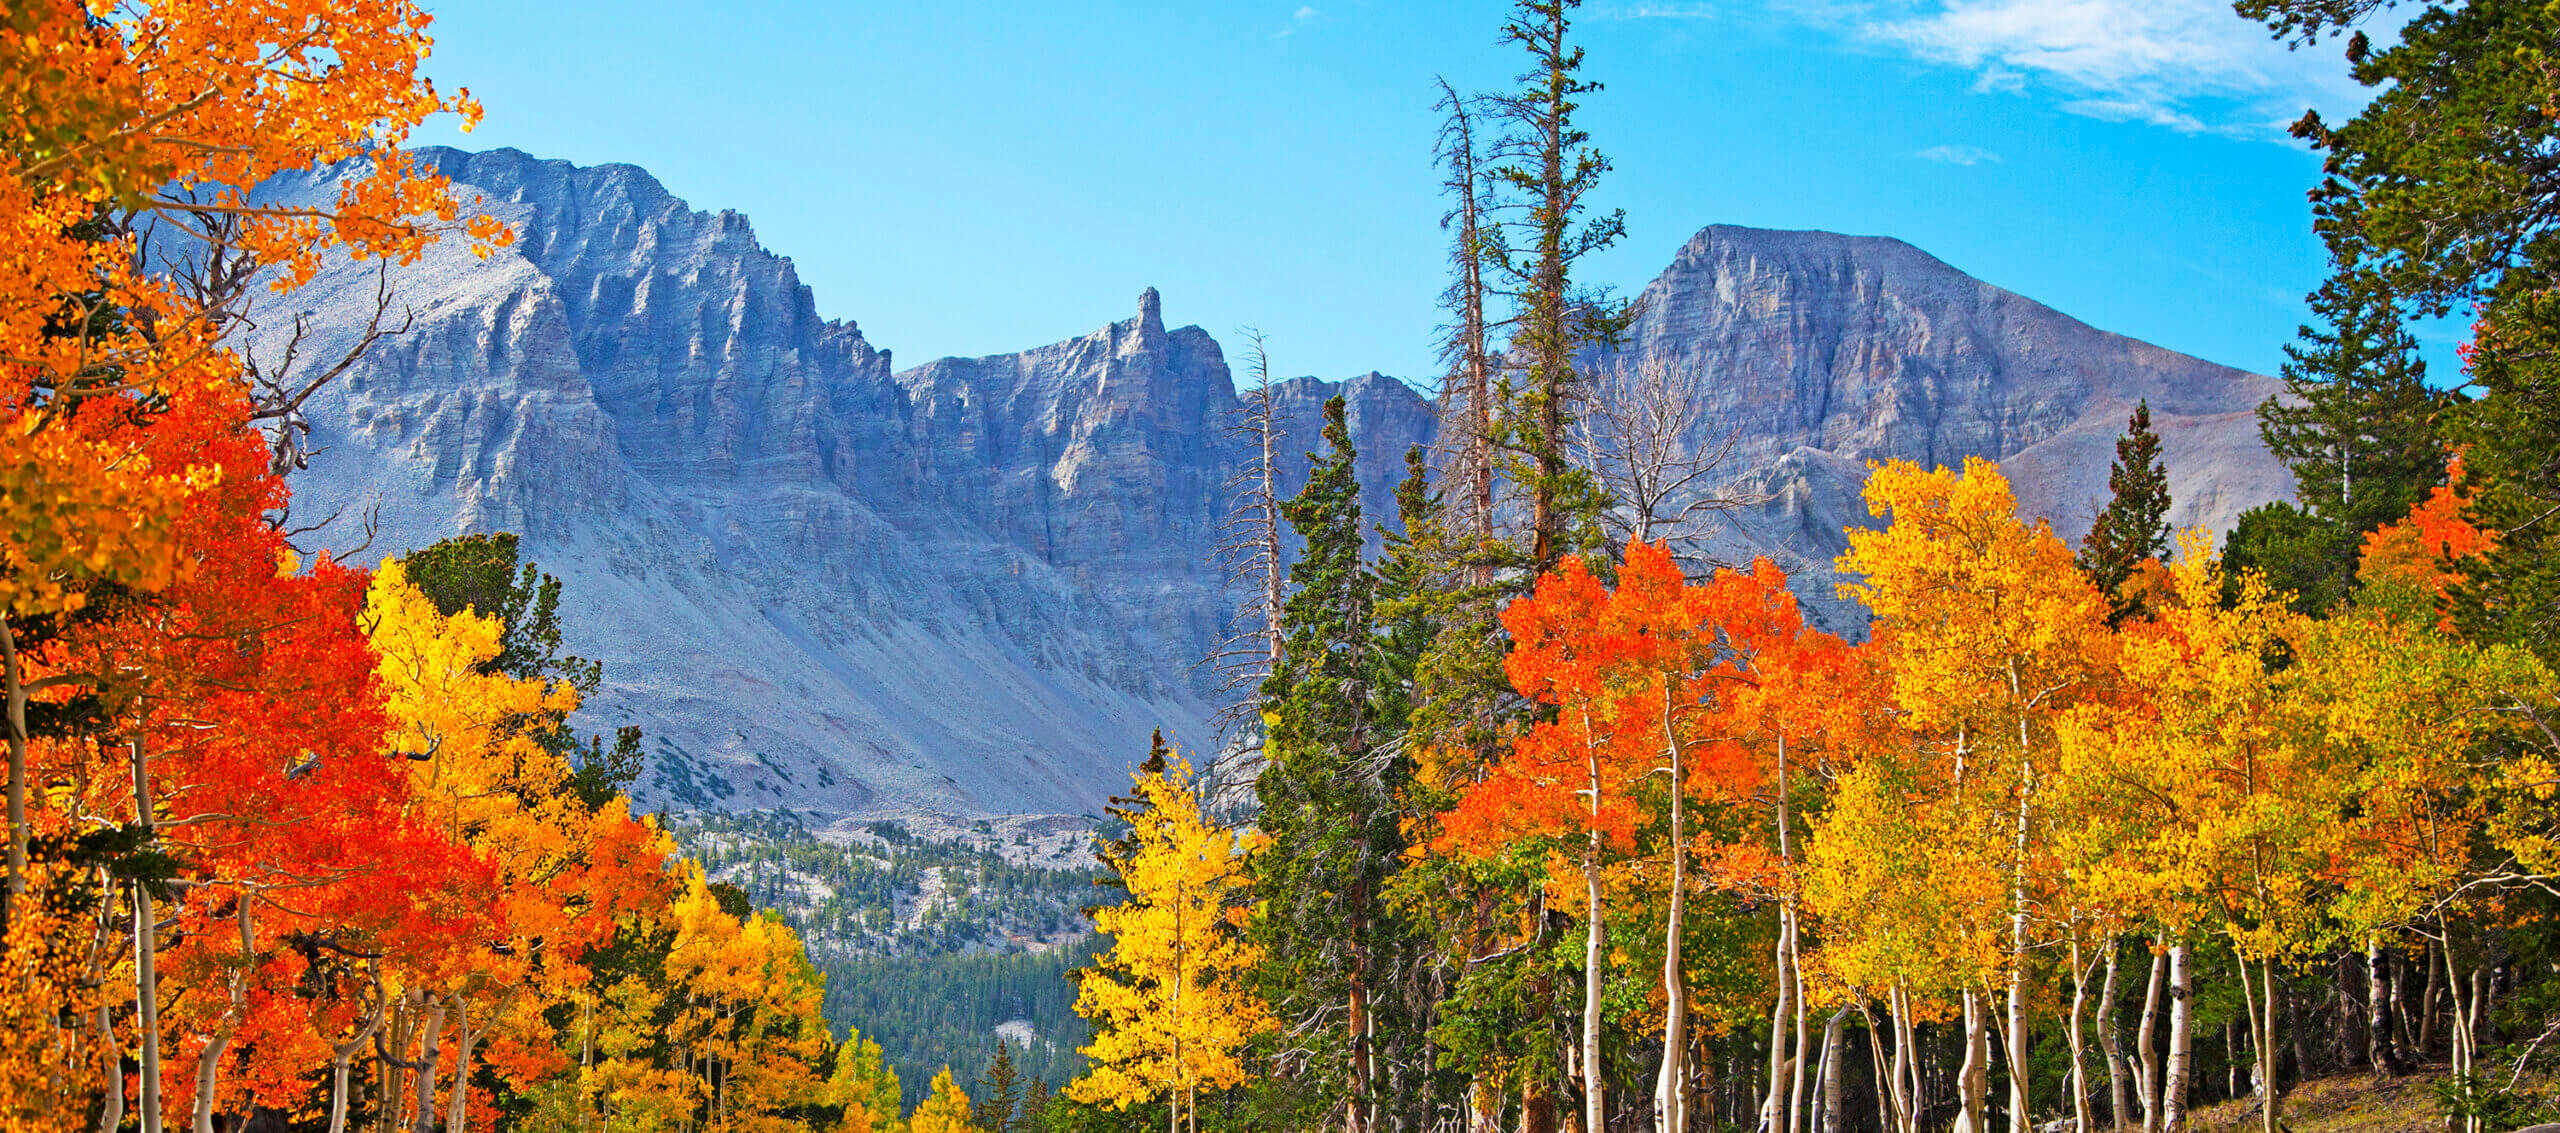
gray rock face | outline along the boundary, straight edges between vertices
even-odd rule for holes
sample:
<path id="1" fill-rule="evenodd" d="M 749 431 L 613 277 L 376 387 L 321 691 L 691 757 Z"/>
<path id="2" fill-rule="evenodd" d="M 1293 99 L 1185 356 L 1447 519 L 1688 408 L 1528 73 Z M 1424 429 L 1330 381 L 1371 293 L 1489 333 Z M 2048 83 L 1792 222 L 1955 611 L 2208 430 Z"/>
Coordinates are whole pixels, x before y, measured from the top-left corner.
<path id="1" fill-rule="evenodd" d="M 2097 330 L 2031 300 L 1981 282 L 1896 239 L 1714 226 L 1697 233 L 1641 295 L 1642 311 L 1625 350 L 1601 364 L 1666 366 L 1702 405 L 1691 441 L 1701 448 L 1734 437 L 1729 469 L 1770 502 L 1727 517 L 1717 548 L 1723 558 L 1767 553 L 1789 568 L 1814 615 L 1835 630 L 1856 631 L 1864 617 L 1834 598 L 1828 563 L 1847 547 L 1843 526 L 1871 524 L 1859 495 L 1867 463 L 1896 460 L 1955 466 L 1971 455 L 1999 461 L 2011 479 L 2024 514 L 2048 518 L 2064 538 L 2077 542 L 2104 503 L 2114 443 L 2136 402 L 2148 400 L 2170 472 L 2174 525 L 2226 531 L 2243 509 L 2290 494 L 2291 479 L 2258 440 L 2253 409 L 2282 383 Z"/>
<path id="2" fill-rule="evenodd" d="M 295 481 L 297 518 L 379 512 L 369 559 L 466 531 L 517 530 L 530 556 L 565 580 L 567 632 L 607 673 L 588 727 L 637 722 L 653 737 L 643 801 L 680 808 L 792 807 L 831 821 L 918 814 L 1097 813 L 1156 728 L 1194 748 L 1211 743 L 1216 678 L 1200 667 L 1234 608 L 1210 553 L 1245 446 L 1226 432 L 1237 398 L 1219 343 L 1195 326 L 1167 330 L 1153 290 L 1131 318 L 1049 347 L 899 370 L 850 323 L 821 320 L 789 261 L 761 249 L 741 216 L 693 212 L 640 170 L 431 149 L 425 156 L 520 235 L 484 264 L 453 240 L 393 276 L 413 327 L 382 342 L 314 407 L 316 459 Z M 1737 464 L 1773 495 L 1727 531 L 1730 549 L 1828 565 L 1870 459 L 1990 456 L 2010 462 L 2032 507 L 2083 526 L 2125 409 L 2148 396 L 2162 421 L 2184 518 L 2217 524 L 2288 486 L 2257 444 L 2248 411 L 2273 383 L 2095 331 L 1888 240 L 1715 228 L 1700 234 L 1654 286 L 1627 357 L 1675 364 L 1707 405 L 1701 436 L 1742 426 Z M 1372 373 L 1338 383 L 1293 378 L 1275 390 L 1293 491 L 1325 397 L 1347 397 L 1373 520 L 1389 520 L 1404 449 L 1432 437 L 1432 407 L 1404 383 Z M 341 264 L 296 297 L 318 355 L 352 339 L 372 310 L 371 266 Z M 292 312 L 272 311 L 249 342 L 273 350 Z M 333 192 L 325 176 L 267 187 L 279 197 Z M 343 548 L 362 541 L 348 517 L 321 536 Z M 1819 568 L 1800 579 L 1808 596 L 1828 596 L 1831 579 Z"/>

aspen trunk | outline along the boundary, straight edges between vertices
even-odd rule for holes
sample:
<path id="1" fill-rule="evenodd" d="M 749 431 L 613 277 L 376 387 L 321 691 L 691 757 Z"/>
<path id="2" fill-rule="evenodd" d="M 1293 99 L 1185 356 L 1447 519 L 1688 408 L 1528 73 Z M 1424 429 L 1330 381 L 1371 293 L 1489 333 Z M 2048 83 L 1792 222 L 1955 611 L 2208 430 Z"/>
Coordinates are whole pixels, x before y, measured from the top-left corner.
<path id="1" fill-rule="evenodd" d="M 1790 950 L 1793 961 L 1791 967 L 1794 986 L 1795 1017 L 1793 1022 L 1795 1049 L 1789 1067 L 1790 1087 L 1787 1123 L 1787 1133 L 1803 1133 L 1801 1118 L 1812 1055 L 1807 1002 L 1801 966 L 1801 957 L 1792 941 Z M 1798 928 L 1790 927 L 1790 937 L 1797 936 Z"/>
<path id="2" fill-rule="evenodd" d="M 2249 959 L 2235 955 L 2235 967 L 2243 997 L 2253 1051 L 2252 1068 L 2253 1088 L 2259 1102 L 2261 1133 L 2277 1133 L 2277 1100 L 2275 1055 L 2273 966 L 2271 960 L 2259 959 L 2257 985 L 2253 990 Z"/>
<path id="3" fill-rule="evenodd" d="M 2440 977 L 2441 970 L 2437 961 L 2441 950 L 2431 941 L 2426 947 L 2428 961 L 2424 989 L 2418 1007 L 2416 1052 L 2421 1061 L 2433 1049 L 2439 1011 Z"/>
<path id="4" fill-rule="evenodd" d="M 1893 1080 L 1898 1124 L 1897 1133 L 1916 1133 L 1923 1102 L 1919 1081 L 1921 1070 L 1915 1047 L 1916 1029 L 1912 1016 L 1907 988 L 1897 987 L 1893 991 L 1889 1009 L 1895 1032 L 1895 1047 L 1893 1059 Z"/>
<path id="5" fill-rule="evenodd" d="M 123 1088 L 120 1044 L 115 1041 L 112 1014 L 108 1005 L 102 1003 L 96 1011 L 102 1067 L 102 1104 L 99 1127 L 100 1133 L 114 1133 L 122 1124 L 125 1097 Z M 111 896 L 107 904 L 112 910 L 113 904 Z"/>
<path id="6" fill-rule="evenodd" d="M 1891 1080 L 1877 1021 L 1868 1007 L 1861 1002 L 1859 1010 L 1866 1027 L 1868 1056 L 1875 1087 L 1875 1098 L 1879 1133 L 1897 1133 L 1900 1128 L 1897 1093 L 1899 1084 Z M 1844 1114 L 1842 1124 L 1845 1129 L 1846 1120 Z"/>
<path id="7" fill-rule="evenodd" d="M 134 931 L 139 1062 L 137 1113 L 140 1133 L 163 1133 L 161 1034 L 156 960 L 157 944 L 157 923 L 155 903 L 147 883 L 134 884 Z M 146 750 L 138 735 L 131 741 L 135 818 L 147 841 L 154 836 L 154 816 Z"/>
<path id="8" fill-rule="evenodd" d="M 2131 1112 L 2130 1083 L 2117 1020 L 2121 942 L 2120 938 L 2109 941 L 2105 959 L 2106 968 L 2098 1012 L 2099 1040 L 2108 1075 L 2109 1116 L 2111 1125 L 2120 1133 L 2126 1133 Z"/>
<path id="9" fill-rule="evenodd" d="M 440 1045 L 446 1006 L 441 1000 L 433 1000 L 428 1007 L 421 1038 L 421 1055 L 412 1103 L 414 1116 L 412 1133 L 433 1133 L 436 1087 L 439 1077 Z"/>
<path id="10" fill-rule="evenodd" d="M 1812 1133 L 1844 1133 L 1846 1123 L 1842 1112 L 1844 1088 L 1841 1054 L 1845 1023 L 1850 1010 L 1845 1007 L 1836 1010 L 1825 1024 L 1821 1047 L 1817 1117 Z"/>
<path id="11" fill-rule="evenodd" d="M 2010 882 L 2011 933 L 2004 1041 L 2006 1059 L 2009 1066 L 2010 1133 L 2031 1133 L 2030 1075 L 2028 1067 L 2028 1051 L 2031 1035 L 2028 1017 L 2030 908 L 2027 879 L 2032 820 L 2031 806 L 2036 784 L 2028 720 L 2023 710 L 2018 718 L 2019 776 Z M 2013 698 L 2023 695 L 2014 657 L 2008 666 L 2008 682 Z"/>
<path id="12" fill-rule="evenodd" d="M 2090 968 L 2082 962 L 2081 946 L 2075 932 L 2069 945 L 2073 971 L 2073 994 L 2067 1031 L 2069 1048 L 2069 1073 L 2076 1133 L 2095 1133 L 2091 1118 L 2090 1094 L 2085 1054 L 2086 1045 L 2083 1022 Z"/>
<path id="13" fill-rule="evenodd" d="M 349 1102 L 350 1070 L 354 1050 L 350 1049 L 333 1057 L 328 1133 L 345 1133 Z"/>
<path id="14" fill-rule="evenodd" d="M 2378 935 L 2367 941 L 2367 1029 L 2368 1059 L 2376 1075 L 2396 1075 L 2401 1067 L 2394 1039 L 2394 982 L 2390 974 L 2390 956 Z"/>
<path id="15" fill-rule="evenodd" d="M 1960 1106 L 1956 1133 L 1984 1133 L 1988 1087 L 1988 1013 L 1981 994 L 1971 988 L 1962 992 L 1962 1006 L 1964 1014 L 1963 1059 L 1957 1078 Z"/>
<path id="16" fill-rule="evenodd" d="M 242 968 L 232 977 L 231 1006 L 197 1059 L 193 1126 L 195 1133 L 214 1133 L 213 1112 L 218 1085 L 221 1060 L 246 1017 L 249 971 L 254 959 L 254 930 L 253 925 L 254 889 L 245 885 L 238 897 L 235 918 L 242 951 Z"/>
<path id="17" fill-rule="evenodd" d="M 2449 930 L 2444 945 L 2439 950 L 2446 989 L 2452 1014 L 2446 1025 L 2449 1072 L 2457 1081 L 2471 1077 L 2475 1070 L 2471 1039 L 2473 1032 L 2471 1010 L 2477 1003 L 2476 997 L 2466 994 L 2464 975 L 2457 968 Z M 2467 1119 L 2461 1123 L 2466 1133 L 2477 1133 L 2477 1119 Z M 2435 982 L 2431 971 L 2430 985 Z"/>
<path id="18" fill-rule="evenodd" d="M 2182 942 L 2172 946 L 2168 953 L 2171 1002 L 2169 1044 L 2161 1093 L 2161 1130 L 2170 1133 L 2184 1129 L 2187 1119 L 2192 1062 L 2194 1021 L 2192 956 L 2190 946 Z"/>
<path id="19" fill-rule="evenodd" d="M 2136 1031 L 2140 1073 L 2137 1091 L 2144 1133 L 2159 1133 L 2163 1129 L 2162 1070 L 2157 1035 L 2157 1022 L 2167 963 L 2167 953 L 2156 949 L 2155 943 L 2141 1018 Z"/>
<path id="20" fill-rule="evenodd" d="M 1670 779 L 1669 822 L 1671 867 L 1670 888 L 1666 914 L 1664 967 L 1662 975 L 1665 998 L 1663 1054 L 1655 1092 L 1657 1127 L 1662 1133 L 1686 1133 L 1688 1012 L 1682 945 L 1686 906 L 1685 754 L 1678 733 L 1669 681 L 1664 682 L 1663 714 Z M 1781 746 L 1779 783 L 1781 813 L 1785 807 L 1785 769 Z"/>
<path id="21" fill-rule="evenodd" d="M 461 1133 L 469 1128 L 466 1123 L 471 1060 L 477 1043 L 484 1037 L 489 1022 L 504 1006 L 506 997 L 502 996 L 491 1005 L 489 1017 L 484 1017 L 480 1028 L 472 1029 L 462 997 L 458 994 L 453 997 L 453 1010 L 456 1022 L 456 1066 L 450 1091 L 446 1128 L 449 1133 Z"/>
<path id="22" fill-rule="evenodd" d="M 1587 834 L 1584 866 L 1588 912 L 1586 928 L 1584 990 L 1580 1055 L 1584 1092 L 1584 1130 L 1588 1133 L 1605 1133 L 1604 1075 L 1601 1056 L 1606 955 L 1605 910 L 1600 864 L 1602 845 L 1597 809 L 1601 781 L 1595 752 L 1591 764 L 1592 816 L 1593 827 Z"/>
<path id="23" fill-rule="evenodd" d="M 1606 915 L 1601 869 L 1604 847 L 1599 817 L 1605 784 L 1598 749 L 1586 744 L 1587 825 L 1583 861 L 1587 903 L 1584 986 L 1580 1056 L 1584 1093 L 1584 1133 L 1605 1133 L 1605 1080 L 1601 1052 L 1606 966 Z"/>
<path id="24" fill-rule="evenodd" d="M 1783 900 L 1779 910 L 1780 922 L 1774 948 L 1776 1001 L 1773 1006 L 1768 1053 L 1768 1077 L 1760 1109 L 1759 1128 L 1765 1133 L 1785 1133 L 1785 1120 L 1781 1107 L 1787 1095 L 1788 1059 L 1790 1043 L 1789 1031 L 1796 985 L 1791 976 L 1790 936 L 1793 921 Z"/>

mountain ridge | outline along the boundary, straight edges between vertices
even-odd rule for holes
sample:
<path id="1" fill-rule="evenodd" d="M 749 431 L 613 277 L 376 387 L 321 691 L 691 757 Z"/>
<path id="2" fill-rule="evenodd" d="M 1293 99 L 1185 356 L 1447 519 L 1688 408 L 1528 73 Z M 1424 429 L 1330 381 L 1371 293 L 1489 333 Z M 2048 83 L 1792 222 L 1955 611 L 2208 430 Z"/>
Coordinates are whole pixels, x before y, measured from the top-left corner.
<path id="1" fill-rule="evenodd" d="M 607 668 L 590 726 L 637 722 L 653 737 L 641 795 L 653 805 L 708 810 L 796 809 L 823 826 L 910 815 L 1097 814 L 1157 727 L 1194 750 L 1213 744 L 1218 677 L 1202 667 L 1236 608 L 1210 555 L 1244 445 L 1226 430 L 1238 401 L 1222 346 L 1205 330 L 1164 325 L 1161 296 L 1148 288 L 1129 317 L 1043 347 L 899 367 L 850 320 L 824 320 L 788 259 L 761 247 L 741 215 L 695 211 L 634 165 L 582 167 L 519 153 L 419 152 L 520 235 L 484 265 L 450 241 L 394 278 L 416 317 L 311 405 L 318 458 L 295 481 L 298 511 L 380 509 L 379 548 L 406 548 L 470 530 L 518 530 L 530 557 L 565 580 L 568 632 Z M 2162 413 L 2187 518 L 2212 525 L 2285 485 L 2238 418 L 2276 383 L 2110 335 L 1967 276 L 1898 240 L 1709 227 L 1683 246 L 1618 362 L 1687 366 L 1704 413 L 1695 441 L 1746 426 L 1744 478 L 1770 501 L 1731 516 L 1712 543 L 1729 558 L 1772 552 L 1796 570 L 1817 618 L 1853 625 L 1825 578 L 1869 459 L 1982 454 L 2014 462 L 2024 496 L 2053 515 L 2087 488 L 2089 448 L 2112 438 L 2133 393 L 2194 411 Z M 1275 410 L 1286 432 L 1283 490 L 1295 490 L 1325 396 L 1349 399 L 1371 523 L 1388 521 L 1405 448 L 1432 439 L 1433 406 L 1410 385 L 1377 374 L 1275 382 Z M 372 265 L 337 264 L 296 297 L 320 351 L 351 340 L 372 308 Z M 327 194 L 334 172 L 263 187 L 278 198 Z M 2180 452 L 2213 457 L 2181 471 Z"/>

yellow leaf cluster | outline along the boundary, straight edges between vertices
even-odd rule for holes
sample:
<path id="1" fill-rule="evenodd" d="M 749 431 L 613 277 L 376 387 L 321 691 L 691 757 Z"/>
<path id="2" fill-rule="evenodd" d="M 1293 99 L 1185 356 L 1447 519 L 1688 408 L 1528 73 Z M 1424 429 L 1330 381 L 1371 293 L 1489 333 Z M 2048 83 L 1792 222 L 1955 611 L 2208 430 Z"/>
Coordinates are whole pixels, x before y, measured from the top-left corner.
<path id="1" fill-rule="evenodd" d="M 1136 791 L 1146 807 L 1134 817 L 1128 856 L 1117 863 L 1130 897 L 1124 904 L 1095 912 L 1095 927 L 1115 942 L 1080 985 L 1075 1009 L 1094 1024 L 1094 1042 L 1082 1050 L 1092 1066 L 1065 1091 L 1074 1099 L 1118 1109 L 1159 1097 L 1183 1098 L 1201 1088 L 1222 1088 L 1242 1081 L 1247 1073 L 1239 1055 L 1247 1039 L 1272 1025 L 1268 1009 L 1243 981 L 1260 954 L 1242 935 L 1245 843 L 1237 834 L 1210 821 L 1202 812 L 1188 764 L 1178 759 L 1164 773 L 1139 776 Z"/>

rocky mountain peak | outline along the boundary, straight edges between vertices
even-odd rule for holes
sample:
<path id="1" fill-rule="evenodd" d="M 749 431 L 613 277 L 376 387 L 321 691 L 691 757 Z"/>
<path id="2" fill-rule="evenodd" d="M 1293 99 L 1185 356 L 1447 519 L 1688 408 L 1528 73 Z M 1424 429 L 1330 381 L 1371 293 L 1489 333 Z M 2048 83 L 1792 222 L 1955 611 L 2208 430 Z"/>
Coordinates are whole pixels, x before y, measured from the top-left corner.
<path id="1" fill-rule="evenodd" d="M 1156 288 L 1149 286 L 1142 291 L 1138 303 L 1138 320 L 1141 331 L 1161 335 L 1164 330 L 1161 312 L 1161 298 Z"/>
<path id="2" fill-rule="evenodd" d="M 1097 814 L 1157 727 L 1195 753 L 1217 742 L 1210 717 L 1229 694 L 1204 665 L 1238 606 L 1212 555 L 1248 445 L 1229 431 L 1239 402 L 1221 344 L 1199 327 L 1166 328 L 1159 293 L 1146 288 L 1133 316 L 1044 347 L 897 369 L 851 322 L 823 320 L 789 261 L 761 247 L 741 215 L 696 211 L 635 166 L 581 167 L 507 151 L 422 155 L 520 233 L 485 265 L 451 243 L 394 277 L 416 325 L 382 344 L 311 407 L 320 459 L 295 483 L 299 513 L 381 511 L 375 555 L 468 531 L 518 530 L 529 556 L 563 579 L 566 632 L 606 670 L 587 729 L 635 722 L 651 736 L 643 800 L 677 808 L 796 808 L 823 822 L 912 815 Z M 1713 540 L 1718 555 L 1778 554 L 1817 614 L 1853 631 L 1860 616 L 1832 599 L 1829 572 L 1869 459 L 2003 459 L 2032 509 L 2070 525 L 2133 398 L 2150 397 L 2165 436 L 2182 520 L 2213 523 L 2286 488 L 2246 412 L 2274 383 L 2101 332 L 1968 276 L 1896 240 L 1720 227 L 1699 232 L 1652 285 L 1628 348 L 1595 363 L 1667 369 L 1698 413 L 1693 446 L 1734 445 L 1729 474 L 1769 502 L 1725 516 Z M 1390 523 L 1405 450 L 1433 440 L 1433 407 L 1408 384 L 1373 372 L 1341 382 L 1294 378 L 1274 385 L 1284 493 L 1301 484 L 1325 398 L 1346 398 L 1370 524 Z M 300 294 L 320 355 L 362 331 L 375 293 L 371 265 L 338 265 Z M 268 194 L 328 200 L 333 173 L 269 185 Z"/>

